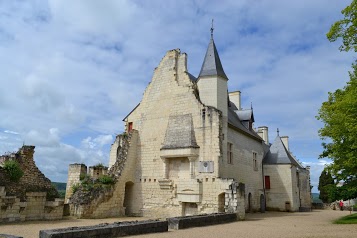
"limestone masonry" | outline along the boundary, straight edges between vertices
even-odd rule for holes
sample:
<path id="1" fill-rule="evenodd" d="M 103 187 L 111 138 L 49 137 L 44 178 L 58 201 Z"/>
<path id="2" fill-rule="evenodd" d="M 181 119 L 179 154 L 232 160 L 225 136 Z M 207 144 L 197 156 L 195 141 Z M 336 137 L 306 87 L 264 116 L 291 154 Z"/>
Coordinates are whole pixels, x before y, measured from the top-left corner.
<path id="1" fill-rule="evenodd" d="M 56 189 L 52 187 L 51 182 L 37 167 L 33 158 L 34 150 L 35 146 L 26 146 L 24 145 L 18 152 L 0 156 L 0 222 L 9 222 L 33 220 L 50 220 L 61 219 L 63 215 L 63 211 L 64 203 L 63 199 L 58 199 L 58 193 Z M 18 182 L 11 181 L 3 168 L 6 161 L 16 161 L 19 165 L 24 174 Z"/>
<path id="2" fill-rule="evenodd" d="M 227 79 L 212 36 L 210 40 L 200 73 L 197 78 L 189 73 L 187 67 L 187 55 L 177 49 L 168 51 L 155 70 L 151 81 L 144 93 L 141 101 L 124 119 L 126 130 L 124 134 L 118 136 L 111 147 L 108 171 L 96 171 L 115 178 L 115 183 L 111 188 L 96 195 L 90 201 L 82 202 L 75 198 L 77 192 L 72 195 L 73 184 L 80 184 L 82 176 L 88 173 L 85 165 L 77 164 L 70 165 L 67 186 L 66 202 L 70 202 L 71 214 L 80 217 L 101 217 L 130 215 L 160 218 L 222 212 L 236 213 L 239 219 L 244 219 L 246 212 L 252 212 L 269 210 L 290 211 L 309 210 L 311 202 L 309 169 L 302 166 L 289 150 L 288 137 L 277 136 L 272 145 L 268 140 L 268 127 L 262 126 L 255 129 L 253 109 L 242 109 L 240 91 L 228 92 Z"/>

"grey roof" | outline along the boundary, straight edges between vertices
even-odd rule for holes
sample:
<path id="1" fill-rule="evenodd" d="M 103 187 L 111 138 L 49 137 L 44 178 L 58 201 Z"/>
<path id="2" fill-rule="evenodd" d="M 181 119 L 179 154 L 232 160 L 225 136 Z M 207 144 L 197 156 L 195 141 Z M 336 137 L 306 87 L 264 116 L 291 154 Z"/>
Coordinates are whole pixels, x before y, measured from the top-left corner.
<path id="1" fill-rule="evenodd" d="M 140 104 L 139 102 L 125 117 L 122 121 L 125 121 L 128 116 L 134 111 L 135 111 L 135 110 Z"/>
<path id="2" fill-rule="evenodd" d="M 234 110 L 238 110 L 237 106 L 233 103 L 234 102 L 229 101 L 229 107 L 230 107 Z"/>
<path id="3" fill-rule="evenodd" d="M 263 160 L 264 165 L 265 164 L 292 164 L 300 168 L 303 168 L 296 160 L 286 148 L 284 144 L 279 136 L 277 136 L 275 140 L 271 146 L 269 151 L 266 154 Z"/>
<path id="4" fill-rule="evenodd" d="M 250 130 L 242 124 L 241 120 L 240 119 L 233 109 L 230 107 L 228 107 L 228 123 L 237 129 L 241 131 L 246 134 L 247 134 L 256 139 L 260 141 L 262 141 L 262 139 L 254 130 Z"/>
<path id="5" fill-rule="evenodd" d="M 163 145 L 161 149 L 168 149 L 191 148 L 199 148 L 196 141 L 193 126 L 192 114 L 187 114 L 183 115 L 170 116 L 169 119 L 168 124 Z"/>
<path id="6" fill-rule="evenodd" d="M 235 111 L 242 122 L 243 121 L 250 121 L 252 119 L 253 123 L 254 121 L 253 109 L 246 109 L 244 110 L 235 110 Z"/>
<path id="7" fill-rule="evenodd" d="M 188 75 L 190 80 L 193 82 L 196 82 L 197 80 L 197 78 L 191 74 L 192 73 L 187 72 Z"/>
<path id="8" fill-rule="evenodd" d="M 199 75 L 198 78 L 204 76 L 219 76 L 228 80 L 228 78 L 225 73 L 222 66 L 213 38 L 212 36 L 210 42 L 211 43 L 209 43 L 202 67 Z"/>

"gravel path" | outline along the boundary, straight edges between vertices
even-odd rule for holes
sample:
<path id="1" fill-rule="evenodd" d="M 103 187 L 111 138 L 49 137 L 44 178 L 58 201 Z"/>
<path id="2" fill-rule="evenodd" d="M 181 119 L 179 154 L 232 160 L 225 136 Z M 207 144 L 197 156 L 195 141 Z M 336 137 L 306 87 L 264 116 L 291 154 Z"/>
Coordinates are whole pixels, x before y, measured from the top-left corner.
<path id="1" fill-rule="evenodd" d="M 312 212 L 300 213 L 268 212 L 263 214 L 259 213 L 251 214 L 247 214 L 246 221 L 235 222 L 227 224 L 174 231 L 170 230 L 169 232 L 135 236 L 141 238 L 162 238 L 166 237 L 175 238 L 183 237 L 188 238 L 192 237 L 203 238 L 229 237 L 252 238 L 263 238 L 267 237 L 280 238 L 288 238 L 292 237 L 307 238 L 353 238 L 357 237 L 357 225 L 338 225 L 330 223 L 335 219 L 350 214 L 346 211 L 320 210 L 316 210 Z M 144 220 L 144 218 L 113 218 L 109 219 L 67 219 L 59 221 L 45 222 L 27 222 L 16 224 L 4 224 L 0 225 L 0 233 L 22 236 L 25 238 L 38 238 L 39 230 L 60 228 L 72 226 L 79 226 L 94 225 L 102 223 L 109 223 L 127 220 Z"/>

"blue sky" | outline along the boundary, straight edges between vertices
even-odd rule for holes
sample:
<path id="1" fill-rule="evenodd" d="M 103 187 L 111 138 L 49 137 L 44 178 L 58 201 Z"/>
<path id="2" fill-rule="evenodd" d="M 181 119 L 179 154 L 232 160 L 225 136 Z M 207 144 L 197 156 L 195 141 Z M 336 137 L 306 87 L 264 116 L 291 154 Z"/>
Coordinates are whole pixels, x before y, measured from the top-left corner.
<path id="1" fill-rule="evenodd" d="M 238 90 L 242 91 L 242 108 L 249 108 L 252 102 L 256 121 L 255 126 L 269 126 L 269 140 L 274 141 L 278 127 L 281 135 L 289 135 L 291 152 L 303 163 L 311 166 L 311 181 L 316 193 L 318 178 L 324 165 L 329 160 L 317 160 L 318 156 L 322 150 L 317 131 L 323 125 L 314 118 L 322 102 L 327 100 L 328 92 L 343 87 L 348 79 L 348 71 L 353 60 L 352 54 L 338 52 L 339 43 L 327 42 L 326 34 L 331 24 L 342 17 L 340 12 L 351 1 L 304 0 L 288 1 L 284 0 L 170 1 L 80 0 L 76 1 L 62 0 L 0 1 L 0 154 L 16 151 L 23 143 L 36 145 L 35 161 L 44 174 L 53 181 L 66 181 L 68 164 L 78 162 L 93 165 L 100 162 L 107 164 L 110 146 L 116 135 L 123 131 L 122 119 L 140 102 L 143 91 L 151 79 L 154 69 L 168 50 L 179 48 L 188 54 L 188 69 L 194 76 L 198 75 L 210 37 L 211 18 L 214 18 L 214 37 L 224 69 L 229 79 L 228 85 L 230 91 Z"/>

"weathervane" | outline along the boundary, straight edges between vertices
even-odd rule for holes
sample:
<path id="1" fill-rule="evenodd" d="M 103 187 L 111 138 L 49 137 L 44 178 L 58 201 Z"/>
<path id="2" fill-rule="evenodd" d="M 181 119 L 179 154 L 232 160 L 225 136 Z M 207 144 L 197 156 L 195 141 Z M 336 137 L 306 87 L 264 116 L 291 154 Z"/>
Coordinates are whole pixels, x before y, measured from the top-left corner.
<path id="1" fill-rule="evenodd" d="M 279 128 L 277 128 L 277 134 L 279 137 Z"/>
<path id="2" fill-rule="evenodd" d="M 214 29 L 213 24 L 214 19 L 212 19 L 211 27 L 210 32 L 211 30 L 211 38 L 213 38 L 213 33 Z"/>

